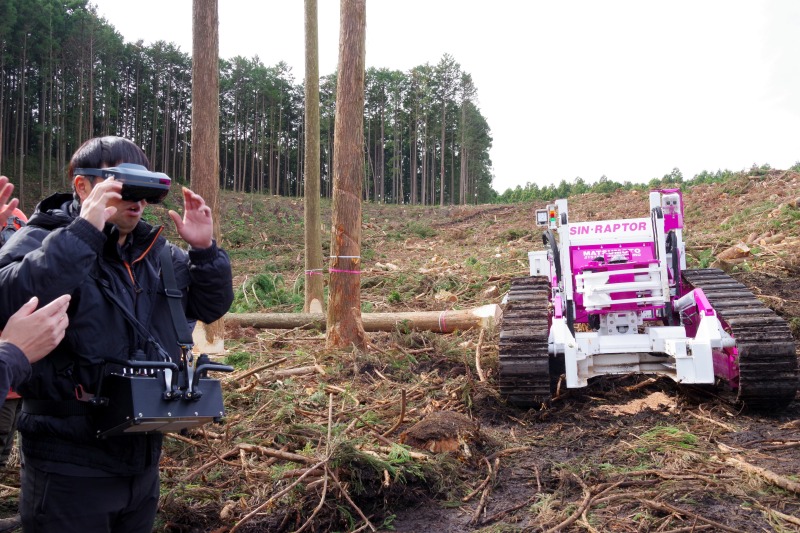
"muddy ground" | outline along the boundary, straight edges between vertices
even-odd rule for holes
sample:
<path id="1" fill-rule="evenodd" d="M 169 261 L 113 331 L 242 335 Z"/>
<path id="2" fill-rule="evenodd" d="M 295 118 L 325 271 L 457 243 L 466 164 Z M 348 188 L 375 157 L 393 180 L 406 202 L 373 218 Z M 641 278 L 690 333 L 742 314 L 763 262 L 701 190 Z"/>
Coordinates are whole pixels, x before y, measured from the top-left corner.
<path id="1" fill-rule="evenodd" d="M 522 410 L 506 404 L 496 391 L 498 327 L 443 334 L 401 330 L 370 334 L 370 351 L 325 351 L 323 333 L 315 330 L 262 330 L 228 325 L 226 345 L 228 359 L 238 370 L 223 378 L 227 415 L 225 423 L 167 438 L 158 532 L 261 531 L 502 531 L 679 532 L 702 531 L 800 531 L 800 398 L 780 412 L 747 412 L 720 399 L 713 389 L 682 388 L 666 379 L 629 375 L 597 379 L 584 389 L 564 390 L 544 409 Z M 464 309 L 501 301 L 513 277 L 527 273 L 527 251 L 541 248 L 540 232 L 532 225 L 534 204 L 432 208 L 365 204 L 362 243 L 362 307 L 367 312 Z M 685 191 L 687 250 L 692 267 L 721 266 L 785 319 L 800 341 L 800 286 L 797 282 L 800 230 L 797 226 L 800 175 L 776 171 L 763 176 L 745 176 L 724 184 L 696 186 Z M 225 195 L 223 201 L 229 223 L 222 240 L 234 260 L 236 288 L 249 304 L 268 300 L 255 281 L 268 276 L 284 294 L 303 292 L 302 201 Z M 647 216 L 647 194 L 640 191 L 586 195 L 570 199 L 571 220 L 598 220 Z M 435 453 L 411 438 L 414 426 L 433 414 L 467 418 L 476 427 L 455 431 L 453 450 Z M 13 508 L 18 484 L 12 467 L 3 478 L 4 513 Z M 289 298 L 271 300 L 262 310 L 291 312 L 298 304 Z M 739 254 L 722 262 L 717 256 L 739 244 Z M 326 204 L 322 221 L 331 220 Z"/>

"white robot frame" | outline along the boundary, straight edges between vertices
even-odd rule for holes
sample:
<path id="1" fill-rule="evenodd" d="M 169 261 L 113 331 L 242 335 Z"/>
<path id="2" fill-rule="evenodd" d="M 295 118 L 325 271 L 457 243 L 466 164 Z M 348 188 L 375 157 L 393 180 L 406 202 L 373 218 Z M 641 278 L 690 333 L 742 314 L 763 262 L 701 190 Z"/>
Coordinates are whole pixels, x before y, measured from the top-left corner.
<path id="1" fill-rule="evenodd" d="M 544 210 L 537 211 L 537 223 L 549 229 L 549 249 L 529 253 L 531 276 L 546 276 L 551 281 L 549 347 L 551 356 L 564 358 L 567 388 L 585 387 L 591 377 L 612 374 L 641 373 L 663 375 L 681 383 L 696 384 L 712 384 L 715 380 L 713 352 L 734 351 L 736 342 L 725 330 L 701 289 L 682 287 L 680 273 L 685 267 L 685 245 L 682 240 L 683 208 L 680 190 L 664 189 L 651 192 L 649 197 L 651 216 L 647 218 L 570 223 L 567 200 L 558 200 Z M 592 331 L 576 331 L 576 324 L 592 324 Z"/>

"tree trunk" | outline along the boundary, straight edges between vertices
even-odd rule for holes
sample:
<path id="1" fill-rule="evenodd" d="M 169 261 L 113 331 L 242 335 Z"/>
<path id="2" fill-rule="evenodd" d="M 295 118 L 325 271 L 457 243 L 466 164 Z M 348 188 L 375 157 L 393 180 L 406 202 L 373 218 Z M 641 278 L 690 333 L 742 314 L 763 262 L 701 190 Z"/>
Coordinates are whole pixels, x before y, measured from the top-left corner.
<path id="1" fill-rule="evenodd" d="M 398 179 L 400 172 L 399 148 L 400 144 L 400 126 L 397 114 L 397 108 L 395 107 L 393 115 L 393 139 L 392 162 L 392 198 L 395 204 L 401 203 L 400 199 Z"/>
<path id="2" fill-rule="evenodd" d="M 456 145 L 455 139 L 455 135 L 451 136 L 450 165 L 450 188 L 449 205 L 454 205 L 455 203 L 456 190 L 455 187 L 455 159 L 454 157 Z"/>
<path id="3" fill-rule="evenodd" d="M 192 123 L 191 137 L 192 141 L 191 174 L 193 190 L 205 199 L 206 203 L 211 209 L 214 222 L 214 235 L 218 240 L 220 235 L 218 198 L 219 152 L 219 74 L 218 29 L 218 0 L 193 0 Z M 208 345 L 219 343 L 224 335 L 224 322 L 220 320 L 204 328 Z"/>
<path id="4" fill-rule="evenodd" d="M 136 91 L 135 113 L 134 126 L 133 130 L 136 132 L 136 140 L 137 144 L 141 145 L 143 138 L 143 111 L 144 113 L 142 102 L 142 91 Z M 136 87 L 139 87 L 142 82 L 142 69 L 141 60 L 137 61 L 136 76 Z"/>
<path id="5" fill-rule="evenodd" d="M 439 203 L 440 207 L 444 205 L 445 175 L 445 155 L 446 151 L 445 144 L 445 135 L 446 105 L 446 100 L 443 96 L 442 106 L 441 125 L 440 156 L 440 178 L 439 182 L 440 186 L 439 197 Z"/>
<path id="6" fill-rule="evenodd" d="M 160 61 L 156 62 L 155 71 L 153 76 L 153 80 L 152 113 L 151 133 L 150 152 L 148 159 L 151 163 L 151 166 L 155 164 L 157 155 L 158 120 L 159 104 L 158 96 L 160 79 Z"/>
<path id="7" fill-rule="evenodd" d="M 19 207 L 23 211 L 25 210 L 24 189 L 24 169 L 25 147 L 24 139 L 25 135 L 25 128 L 24 130 L 26 112 L 25 95 L 27 52 L 27 31 L 23 39 L 22 67 L 21 72 L 20 92 L 18 120 L 19 124 L 18 128 L 19 134 L 18 143 L 19 141 L 19 185 L 18 189 Z"/>
<path id="8" fill-rule="evenodd" d="M 282 119 L 283 113 L 282 102 L 280 103 L 278 109 L 278 123 L 276 148 L 277 152 L 276 175 L 276 185 L 275 194 L 281 196 L 281 175 L 282 139 Z M 282 100 L 282 94 L 280 99 Z"/>
<path id="9" fill-rule="evenodd" d="M 466 205 L 466 199 L 467 188 L 466 177 L 466 110 L 467 102 L 463 100 L 461 107 L 461 140 L 459 153 L 460 159 L 460 178 L 459 182 L 460 200 L 461 205 Z"/>
<path id="10" fill-rule="evenodd" d="M 162 156 L 161 157 L 161 166 L 160 171 L 165 173 L 169 172 L 169 152 L 171 129 L 171 116 L 172 112 L 171 105 L 172 80 L 171 71 L 171 67 L 168 63 L 167 68 L 167 86 L 164 101 L 164 126 L 162 130 L 161 141 Z"/>
<path id="11" fill-rule="evenodd" d="M 233 183 L 232 188 L 233 192 L 238 192 L 238 175 L 239 177 L 238 164 L 239 160 L 238 155 L 238 141 L 239 137 L 238 132 L 238 125 L 239 121 L 238 112 L 239 101 L 238 96 L 238 92 L 234 90 L 233 121 L 232 133 L 233 135 L 233 150 L 232 154 L 233 168 L 232 175 Z"/>
<path id="12" fill-rule="evenodd" d="M 416 110 L 413 115 L 413 119 L 410 121 L 409 134 L 409 152 L 410 168 L 409 172 L 410 180 L 410 204 L 414 206 L 417 202 L 417 133 Z"/>
<path id="13" fill-rule="evenodd" d="M 420 189 L 420 205 L 426 205 L 428 196 L 428 120 L 426 117 L 422 130 L 422 176 L 420 180 L 419 191 Z"/>
<path id="14" fill-rule="evenodd" d="M 327 348 L 343 348 L 353 345 L 358 349 L 365 350 L 369 343 L 361 322 L 360 294 L 361 181 L 363 176 L 363 128 L 365 60 L 366 0 L 340 0 L 340 34 L 334 156 L 334 187 L 332 209 L 330 285 L 330 303 L 327 315 L 328 324 L 326 342 Z"/>
<path id="15" fill-rule="evenodd" d="M 268 179 L 269 183 L 269 194 L 273 195 L 277 194 L 276 186 L 275 167 L 274 161 L 275 159 L 275 141 L 276 135 L 274 121 L 274 104 L 270 106 L 270 117 L 269 122 L 270 126 L 269 145 L 269 165 L 268 169 L 269 177 Z"/>
<path id="16" fill-rule="evenodd" d="M 4 103 L 5 99 L 5 63 L 6 51 L 4 42 L 0 39 L 0 169 L 2 169 L 3 154 L 5 149 L 4 141 L 5 121 Z"/>
<path id="17" fill-rule="evenodd" d="M 305 134 L 305 130 L 304 121 L 299 124 L 297 135 L 297 145 L 296 164 L 297 168 L 295 173 L 297 189 L 296 190 L 296 196 L 299 197 L 305 194 L 304 190 L 304 180 L 300 178 L 305 175 L 303 165 L 304 162 L 303 145 Z"/>
<path id="18" fill-rule="evenodd" d="M 5 100 L 5 63 L 6 51 L 4 42 L 0 39 L 0 169 L 2 169 L 2 162 L 5 149 L 4 139 L 5 123 L 5 114 L 4 110 L 5 106 L 4 102 Z"/>
<path id="19" fill-rule="evenodd" d="M 436 205 L 436 174 L 435 176 L 436 168 L 436 139 L 432 137 L 430 140 L 430 149 L 428 150 L 430 158 L 429 168 L 430 170 L 429 181 L 430 191 L 429 189 L 430 205 Z"/>
<path id="20" fill-rule="evenodd" d="M 52 151 L 53 141 L 53 132 L 55 131 L 54 116 L 54 95 L 56 90 L 55 71 L 53 67 L 52 50 L 52 43 L 50 49 L 49 72 L 49 95 L 47 130 L 47 136 L 46 143 L 48 147 L 47 151 L 48 155 L 47 163 L 48 167 L 47 173 L 48 179 L 48 193 L 53 190 L 52 181 L 52 171 L 53 155 Z M 0 116 L 2 116 L 1 111 Z"/>
<path id="21" fill-rule="evenodd" d="M 305 152 L 304 156 L 305 186 L 304 194 L 305 202 L 305 289 L 304 312 L 322 312 L 324 308 L 323 273 L 323 264 L 321 238 L 320 189 L 320 150 L 319 85 L 318 36 L 318 19 L 317 0 L 305 0 L 305 45 L 306 49 L 305 66 Z"/>
<path id="22" fill-rule="evenodd" d="M 376 163 L 379 165 L 377 175 L 378 173 L 378 189 L 377 194 L 379 203 L 386 203 L 385 184 L 385 100 L 385 95 L 384 100 L 381 105 L 380 112 L 380 138 Z"/>
<path id="23" fill-rule="evenodd" d="M 287 130 L 285 134 L 285 143 L 286 147 L 284 164 L 285 180 L 286 188 L 285 186 L 286 196 L 291 196 L 291 183 L 290 179 L 291 175 L 291 171 L 290 167 L 291 161 L 290 139 L 291 133 L 290 129 L 291 125 L 289 120 L 287 120 Z"/>
<path id="24" fill-rule="evenodd" d="M 47 80 L 42 77 L 42 84 L 40 90 L 39 138 L 40 150 L 39 162 L 39 197 L 44 199 L 45 195 L 44 187 L 45 181 L 44 171 L 45 173 L 45 158 L 46 154 L 45 150 L 46 128 L 45 120 L 47 107 L 46 108 L 47 92 Z"/>
<path id="25" fill-rule="evenodd" d="M 326 198 L 332 198 L 332 184 L 333 180 L 332 171 L 332 144 L 331 133 L 332 129 L 331 116 L 329 112 L 328 117 L 326 132 L 327 145 L 326 154 Z"/>

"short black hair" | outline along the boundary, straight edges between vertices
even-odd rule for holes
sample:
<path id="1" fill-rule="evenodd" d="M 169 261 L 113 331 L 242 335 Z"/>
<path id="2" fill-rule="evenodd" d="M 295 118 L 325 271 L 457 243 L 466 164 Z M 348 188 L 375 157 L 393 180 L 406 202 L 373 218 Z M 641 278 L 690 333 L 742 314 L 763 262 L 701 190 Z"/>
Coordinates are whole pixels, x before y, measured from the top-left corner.
<path id="1" fill-rule="evenodd" d="M 94 137 L 83 143 L 72 156 L 68 169 L 68 180 L 73 181 L 75 168 L 101 168 L 115 166 L 121 163 L 130 163 L 142 165 L 150 171 L 150 163 L 143 150 L 137 145 L 126 138 L 115 136 Z"/>

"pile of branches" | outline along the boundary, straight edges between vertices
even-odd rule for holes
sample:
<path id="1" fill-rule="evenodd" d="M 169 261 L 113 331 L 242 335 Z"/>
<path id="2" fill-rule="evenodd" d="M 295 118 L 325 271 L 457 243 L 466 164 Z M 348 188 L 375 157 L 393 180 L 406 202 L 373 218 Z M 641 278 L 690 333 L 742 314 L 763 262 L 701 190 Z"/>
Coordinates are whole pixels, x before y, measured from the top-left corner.
<path id="1" fill-rule="evenodd" d="M 563 391 L 546 409 L 523 412 L 502 404 L 494 387 L 497 351 L 495 332 L 462 332 L 443 336 L 427 332 L 373 334 L 370 352 L 324 352 L 324 337 L 301 331 L 274 333 L 266 330 L 239 347 L 241 371 L 223 377 L 227 414 L 224 424 L 167 437 L 162 469 L 162 498 L 157 531 L 181 532 L 208 531 L 372 531 L 391 528 L 393 517 L 408 508 L 435 509 L 435 518 L 419 526 L 465 531 L 491 528 L 525 531 L 739 531 L 760 530 L 793 531 L 800 528 L 800 486 L 790 469 L 800 457 L 799 424 L 734 414 L 713 399 L 694 400 L 669 380 L 609 376 L 586 389 Z M 408 446 L 405 437 L 416 423 L 445 410 L 477 419 L 483 439 L 444 453 Z M 670 399 L 667 407 L 646 401 L 655 397 Z M 627 403 L 649 406 L 626 414 Z"/>
<path id="2" fill-rule="evenodd" d="M 375 335 L 371 353 L 324 353 L 324 338 L 297 331 L 279 333 L 263 332 L 256 337 L 256 343 L 241 347 L 253 356 L 246 368 L 223 378 L 227 416 L 222 425 L 202 427 L 184 435 L 168 434 L 162 468 L 161 530 L 166 531 L 199 531 L 216 527 L 220 531 L 341 531 L 376 530 L 392 517 L 392 511 L 425 498 L 448 496 L 465 464 L 449 454 L 435 454 L 412 449 L 400 443 L 399 432 L 428 413 L 440 410 L 465 411 L 463 398 L 473 378 L 460 355 L 451 354 L 448 343 L 431 334 Z M 282 353 L 278 350 L 289 340 L 293 346 L 305 344 L 307 349 Z"/>

